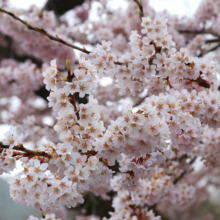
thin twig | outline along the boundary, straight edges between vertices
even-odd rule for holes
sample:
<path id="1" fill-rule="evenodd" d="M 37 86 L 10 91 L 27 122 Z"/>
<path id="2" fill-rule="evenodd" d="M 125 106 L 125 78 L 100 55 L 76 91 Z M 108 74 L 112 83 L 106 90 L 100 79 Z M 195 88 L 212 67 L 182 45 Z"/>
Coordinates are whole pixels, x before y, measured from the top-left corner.
<path id="1" fill-rule="evenodd" d="M 188 79 L 189 81 L 197 83 L 200 87 L 201 86 L 205 88 L 210 88 L 210 83 L 204 79 L 200 77 L 199 76 L 196 80 L 192 79 Z"/>
<path id="2" fill-rule="evenodd" d="M 218 38 L 214 39 L 206 40 L 205 43 L 219 43 L 220 42 L 220 38 Z"/>
<path id="3" fill-rule="evenodd" d="M 202 52 L 197 56 L 200 57 L 201 57 L 210 52 L 214 51 L 220 47 L 220 44 L 216 45 L 215 47 L 213 47 L 210 49 L 202 53 Z"/>
<path id="4" fill-rule="evenodd" d="M 137 5 L 139 9 L 139 16 L 142 21 L 142 17 L 144 17 L 143 7 L 142 4 L 142 0 L 134 0 L 134 1 Z"/>
<path id="5" fill-rule="evenodd" d="M 136 107 L 142 104 L 142 102 L 144 102 L 146 97 L 148 97 L 148 95 L 144 96 L 144 97 L 139 99 L 134 105 L 133 107 Z"/>
<path id="6" fill-rule="evenodd" d="M 75 113 L 77 117 L 77 120 L 80 120 L 79 112 L 76 105 L 76 101 L 75 92 L 70 98 L 70 103 L 73 105 Z"/>
<path id="7" fill-rule="evenodd" d="M 71 96 L 70 97 L 70 103 L 73 105 L 74 109 L 76 115 L 78 120 L 80 119 L 79 112 L 76 105 L 76 100 L 75 93 Z M 66 60 L 66 64 L 68 73 L 68 78 L 67 76 L 68 82 L 72 82 L 72 81 L 75 76 L 74 71 L 71 75 L 71 70 L 70 61 L 68 60 Z"/>
<path id="8" fill-rule="evenodd" d="M 205 30 L 178 30 L 179 33 L 190 34 L 207 34 L 207 31 Z"/>
<path id="9" fill-rule="evenodd" d="M 28 23 L 28 22 L 21 19 L 11 12 L 7 11 L 2 8 L 0 8 L 0 12 L 7 14 L 13 18 L 13 19 L 17 20 L 23 24 L 29 29 L 44 35 L 48 37 L 48 38 L 52 40 L 60 43 L 77 50 L 87 54 L 89 54 L 93 52 L 89 51 L 84 47 L 82 48 L 67 42 L 60 38 L 58 35 L 54 36 L 48 33 L 47 31 L 40 27 L 35 27 L 29 24 Z M 117 65 L 125 65 L 124 63 L 118 62 L 113 62 Z"/>
<path id="10" fill-rule="evenodd" d="M 193 171 L 193 169 L 191 169 L 191 170 L 187 172 L 188 171 L 185 171 L 178 176 L 178 177 L 174 179 L 173 184 L 175 185 L 188 173 Z M 194 163 L 196 159 L 196 157 L 192 159 L 189 163 L 190 165 Z"/>
<path id="11" fill-rule="evenodd" d="M 201 29 L 203 30 L 178 30 L 179 33 L 188 34 L 210 34 L 219 38 L 220 38 L 220 36 L 212 30 L 210 29 L 204 30 L 206 29 Z"/>
<path id="12" fill-rule="evenodd" d="M 37 32 L 46 36 L 50 39 L 54 41 L 56 41 L 63 44 L 80 51 L 88 54 L 90 53 L 92 53 L 84 48 L 81 48 L 72 44 L 69 43 L 63 40 L 56 35 L 56 37 L 53 36 L 43 29 L 44 28 L 39 27 L 35 27 L 29 24 L 28 23 L 28 22 L 21 19 L 14 14 L 1 8 L 0 7 L 0 12 L 2 12 L 9 15 L 10 16 L 16 20 L 17 20 L 22 23 L 29 29 Z"/>
<path id="13" fill-rule="evenodd" d="M 142 104 L 143 101 L 144 103 L 145 98 L 149 96 L 147 95 L 145 96 L 144 97 L 139 99 L 134 105 L 133 107 L 136 107 Z M 169 77 L 167 77 L 162 79 L 167 80 L 167 84 L 168 84 L 170 88 L 174 88 L 173 87 L 170 82 L 169 79 Z"/>

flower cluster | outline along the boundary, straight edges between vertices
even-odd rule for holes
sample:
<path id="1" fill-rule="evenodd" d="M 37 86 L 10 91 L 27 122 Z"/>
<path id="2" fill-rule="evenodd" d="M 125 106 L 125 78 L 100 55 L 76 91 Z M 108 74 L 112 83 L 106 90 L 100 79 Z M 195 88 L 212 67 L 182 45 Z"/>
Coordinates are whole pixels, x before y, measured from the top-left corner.
<path id="1" fill-rule="evenodd" d="M 53 156 L 40 165 L 41 159 L 37 158 L 23 162 L 24 170 L 9 181 L 11 185 L 10 191 L 13 196 L 15 201 L 22 203 L 24 201 L 37 207 L 45 208 L 48 207 L 55 207 L 63 205 L 75 207 L 78 202 L 82 203 L 83 201 L 81 193 L 89 189 L 93 191 L 97 194 L 104 194 L 108 188 L 107 182 L 112 172 L 103 163 L 99 162 L 98 158 L 91 156 L 87 157 L 85 153 L 93 150 L 92 144 L 95 138 L 102 133 L 104 128 L 101 122 L 98 122 L 100 116 L 97 111 L 97 101 L 90 97 L 88 104 L 79 104 L 80 111 L 73 111 L 76 104 L 71 96 L 77 92 L 84 95 L 85 93 L 90 94 L 91 86 L 95 86 L 94 75 L 95 70 L 89 62 L 82 60 L 79 68 L 74 71 L 74 78 L 72 82 L 65 82 L 66 78 L 62 75 L 60 79 L 64 81 L 56 81 L 57 72 L 55 60 L 51 62 L 51 66 L 43 74 L 47 83 L 47 88 L 52 90 L 53 98 L 57 97 L 56 102 L 53 101 L 51 96 L 49 96 L 49 106 L 53 106 L 53 108 L 56 113 L 58 121 L 54 127 L 57 132 L 62 143 L 55 144 L 53 143 L 49 144 L 45 150 L 48 154 Z M 90 88 L 85 91 L 79 88 L 86 85 Z M 76 84 L 76 89 L 72 92 L 69 88 Z M 33 189 L 35 194 L 30 195 Z M 98 184 L 93 186 L 95 180 Z M 50 170 L 46 171 L 49 164 Z M 53 192 L 56 195 L 52 196 Z"/>
<path id="2" fill-rule="evenodd" d="M 41 73 L 43 68 L 42 69 L 38 68 L 35 64 L 31 63 L 31 61 L 27 61 L 23 63 L 19 63 L 13 60 L 7 59 L 1 61 L 0 66 L 0 73 L 1 77 L 0 84 L 0 93 L 5 95 L 1 96 L 2 97 L 7 97 L 16 96 L 23 100 L 25 100 L 30 97 L 31 93 L 33 97 L 34 90 L 35 91 L 44 84 L 42 82 L 43 78 Z"/>
<path id="3" fill-rule="evenodd" d="M 140 219 L 140 217 L 148 219 L 157 220 L 161 219 L 159 216 L 155 217 L 154 213 L 146 208 L 154 205 L 160 202 L 169 201 L 174 206 L 179 207 L 188 205 L 188 202 L 194 198 L 195 188 L 184 183 L 181 183 L 176 185 L 172 183 L 172 178 L 166 175 L 163 170 L 159 170 L 155 172 L 151 179 L 146 179 L 140 180 L 137 187 L 133 188 L 133 190 L 129 192 L 121 189 L 120 180 L 121 176 L 117 176 L 112 179 L 111 184 L 113 188 L 117 193 L 117 195 L 113 201 L 113 207 L 115 208 L 115 212 L 111 213 L 111 220 L 126 219 Z"/>
<path id="4" fill-rule="evenodd" d="M 83 202 L 87 208 L 86 193 L 89 191 L 105 200 L 111 200 L 114 211 L 110 212 L 109 220 L 138 220 L 143 219 L 160 220 L 157 209 L 160 204 L 168 204 L 174 207 L 184 209 L 195 201 L 197 182 L 202 179 L 202 172 L 198 175 L 192 173 L 194 162 L 201 157 L 207 167 L 206 174 L 209 167 L 217 168 L 219 164 L 219 155 L 220 99 L 217 63 L 206 57 L 202 57 L 204 51 L 200 44 L 206 40 L 206 36 L 182 35 L 180 28 L 190 27 L 201 32 L 190 19 L 185 18 L 181 26 L 180 20 L 164 13 L 157 14 L 150 6 L 148 2 L 136 1 L 129 4 L 125 14 L 118 11 L 112 12 L 108 7 L 107 0 L 101 0 L 98 16 L 105 18 L 105 22 L 89 21 L 89 14 L 93 1 L 78 7 L 73 14 L 77 20 L 71 29 L 66 15 L 56 20 L 54 12 L 39 11 L 34 6 L 29 14 L 24 11 L 15 11 L 20 19 L 24 18 L 27 22 L 17 24 L 13 19 L 8 19 L 8 15 L 14 18 L 12 14 L 4 12 L 0 29 L 2 33 L 12 36 L 16 33 L 17 37 L 14 41 L 14 48 L 19 51 L 19 55 L 30 54 L 41 61 L 51 61 L 49 67 L 44 63 L 41 68 L 29 61 L 19 63 L 12 60 L 3 60 L 0 65 L 0 87 L 1 97 L 0 102 L 1 122 L 15 126 L 6 133 L 0 145 L 0 173 L 8 173 L 15 168 L 17 159 L 21 162 L 22 170 L 8 180 L 11 197 L 17 202 L 31 205 L 41 210 L 43 219 L 56 220 L 55 214 L 44 214 L 48 208 L 54 209 L 62 206 L 79 208 Z M 213 22 L 217 25 L 219 21 L 218 10 L 219 4 L 214 0 L 208 0 L 207 18 L 200 21 L 204 26 L 210 14 L 213 18 Z M 20 103 L 17 111 L 7 105 L 3 98 L 17 96 Z M 91 52 L 83 48 L 71 44 L 70 36 L 82 43 L 92 43 Z M 86 211 L 82 210 L 77 220 L 96 220 L 101 219 Z M 79 61 L 75 61 L 73 50 L 65 46 L 70 46 L 88 54 L 85 58 L 80 55 Z M 48 97 L 41 96 L 44 100 L 36 98 L 39 91 L 48 92 Z M 108 86 L 100 86 L 106 78 L 112 81 Z M 34 149 L 26 148 L 26 141 L 32 141 Z M 57 42 L 49 40 L 48 35 L 52 40 L 54 35 L 61 45 L 57 49 Z M 31 215 L 28 220 L 40 220 Z M 115 14 L 114 24 L 109 18 Z M 24 39 L 25 43 L 20 46 L 17 44 Z M 193 181 L 187 180 L 189 176 L 194 177 Z M 37 40 L 43 42 L 36 47 Z M 30 28 L 31 24 L 32 33 L 23 24 Z M 215 10 L 211 3 L 217 5 Z M 66 62 L 67 70 L 63 70 Z M 218 33 L 211 32 L 215 37 Z M 63 24 L 57 28 L 57 23 Z M 45 125 L 48 119 L 51 123 Z M 138 17 L 137 7 L 140 11 Z"/>
<path id="5" fill-rule="evenodd" d="M 56 177 L 50 173 L 46 172 L 48 167 L 48 163 L 42 163 L 37 159 L 32 159 L 23 164 L 23 171 L 16 175 L 10 179 L 8 181 L 10 185 L 10 193 L 13 197 L 15 201 L 21 203 L 27 202 L 27 204 L 35 206 L 37 208 L 55 207 L 66 204 L 68 207 L 75 206 L 79 202 L 83 202 L 82 198 L 79 194 L 76 189 L 76 184 L 64 177 L 63 179 L 59 179 L 59 177 Z"/>
<path id="6" fill-rule="evenodd" d="M 9 131 L 4 134 L 4 138 L 2 144 L 5 145 L 9 146 L 9 149 L 12 149 L 13 147 L 18 145 L 21 144 L 21 136 L 19 136 L 17 131 L 16 127 L 11 127 Z"/>
<path id="7" fill-rule="evenodd" d="M 194 156 L 201 156 L 204 161 L 205 165 L 214 167 L 218 166 L 219 162 L 219 148 L 220 140 L 219 133 L 219 129 L 216 129 L 210 128 L 207 126 L 206 125 L 200 144 L 194 147 L 192 152 Z"/>
<path id="8" fill-rule="evenodd" d="M 97 46 L 95 50 L 90 54 L 91 60 L 96 66 L 98 70 L 98 75 L 99 77 L 108 76 L 110 75 L 115 66 L 116 56 L 110 53 L 111 47 L 112 42 L 109 41 L 107 42 L 103 40 L 101 45 L 99 44 L 97 44 Z"/>
<path id="9" fill-rule="evenodd" d="M 13 150 L 7 149 L 1 152 L 0 158 L 1 166 L 0 170 L 0 174 L 3 174 L 3 172 L 8 173 L 13 170 L 16 166 L 16 159 L 14 157 L 14 153 L 16 152 L 11 151 Z"/>

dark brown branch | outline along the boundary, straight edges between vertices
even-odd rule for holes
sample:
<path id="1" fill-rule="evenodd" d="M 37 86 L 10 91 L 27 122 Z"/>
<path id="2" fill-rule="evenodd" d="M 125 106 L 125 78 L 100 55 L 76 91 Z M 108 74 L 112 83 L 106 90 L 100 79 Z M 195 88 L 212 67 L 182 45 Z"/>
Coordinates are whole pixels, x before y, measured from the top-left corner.
<path id="1" fill-rule="evenodd" d="M 51 35 L 46 31 L 43 28 L 39 27 L 35 27 L 27 23 L 28 22 L 21 19 L 12 13 L 1 8 L 0 7 L 0 12 L 7 14 L 16 20 L 17 20 L 22 23 L 29 29 L 37 32 L 46 36 L 50 39 L 54 41 L 58 42 L 75 49 L 88 54 L 90 53 L 92 53 L 84 48 L 81 48 L 72 44 L 69 43 L 63 40 L 56 35 L 56 37 L 55 37 Z"/>
<path id="2" fill-rule="evenodd" d="M 148 95 L 144 97 L 139 99 L 134 105 L 133 107 L 136 107 L 142 104 L 142 101 L 143 103 L 145 99 Z"/>
<path id="3" fill-rule="evenodd" d="M 128 65 L 121 62 L 114 62 L 114 64 L 119 65 L 126 65 L 126 66 Z"/>
<path id="4" fill-rule="evenodd" d="M 35 27 L 29 24 L 28 23 L 28 22 L 21 19 L 12 13 L 1 8 L 0 7 L 0 12 L 7 14 L 16 20 L 17 20 L 23 24 L 29 29 L 44 35 L 48 37 L 48 38 L 52 40 L 60 43 L 72 48 L 80 51 L 84 53 L 89 54 L 92 52 L 87 50 L 83 47 L 84 48 L 81 48 L 77 46 L 67 42 L 60 38 L 56 35 L 57 36 L 54 36 L 48 33 L 47 31 L 40 27 Z M 115 62 L 116 65 L 126 65 L 120 62 Z"/>
<path id="5" fill-rule="evenodd" d="M 207 34 L 207 31 L 203 30 L 178 30 L 179 33 L 190 34 Z"/>
<path id="6" fill-rule="evenodd" d="M 84 153 L 81 153 L 81 155 L 93 156 L 97 155 L 98 152 L 94 150 L 91 150 Z"/>
<path id="7" fill-rule="evenodd" d="M 214 51 L 220 47 L 220 44 L 216 45 L 215 47 L 213 47 L 210 49 L 204 52 L 202 52 L 197 56 L 200 57 L 201 57 L 210 52 Z M 220 42 L 220 41 L 219 40 L 219 42 Z"/>
<path id="8" fill-rule="evenodd" d="M 193 171 L 193 169 L 189 170 L 191 171 L 185 171 L 179 175 L 179 176 L 174 179 L 173 184 L 175 185 L 188 173 Z M 196 159 L 196 157 L 192 159 L 189 163 L 190 165 L 194 163 Z"/>
<path id="9" fill-rule="evenodd" d="M 219 38 L 220 36 L 216 33 L 213 31 L 209 29 L 206 30 L 204 29 L 200 30 L 178 30 L 179 33 L 188 34 L 210 34 Z"/>
<path id="10" fill-rule="evenodd" d="M 218 42 L 219 43 L 220 42 L 220 38 L 216 38 L 218 39 L 214 39 L 206 40 L 205 43 L 217 43 Z"/>
<path id="11" fill-rule="evenodd" d="M 76 98 L 75 93 L 71 96 L 70 97 L 70 103 L 73 105 L 74 109 L 75 112 L 78 120 L 80 119 L 79 112 L 76 105 Z M 73 82 L 72 81 L 75 76 L 74 72 L 71 73 L 71 68 L 69 60 L 66 60 L 66 64 L 67 68 L 68 76 L 67 78 L 69 82 Z"/>
<path id="12" fill-rule="evenodd" d="M 26 153 L 25 157 L 26 156 L 28 156 L 32 157 L 37 156 L 41 156 L 50 158 L 51 156 L 51 155 L 45 152 L 37 150 L 31 150 L 26 148 L 21 144 L 16 146 L 15 146 L 11 149 L 14 150 L 20 151 Z M 0 148 L 5 149 L 9 149 L 9 145 L 3 145 L 2 141 L 1 143 L 0 141 Z"/>
<path id="13" fill-rule="evenodd" d="M 77 121 L 78 120 L 80 119 L 79 112 L 76 105 L 76 99 L 75 92 L 70 98 L 70 103 L 73 105 L 75 113 L 77 117 Z"/>
<path id="14" fill-rule="evenodd" d="M 198 85 L 203 87 L 206 88 L 210 88 L 210 83 L 200 77 L 195 80 L 191 79 L 188 79 L 189 81 L 197 83 Z"/>
<path id="15" fill-rule="evenodd" d="M 167 85 L 170 87 L 171 90 L 173 87 L 170 82 L 169 77 L 167 77 L 162 79 L 166 80 Z"/>
<path id="16" fill-rule="evenodd" d="M 179 33 L 190 34 L 210 34 L 216 37 L 218 38 L 206 40 L 205 39 L 205 43 L 220 43 L 220 35 L 209 29 L 210 30 L 205 30 L 205 29 L 203 30 L 179 30 L 178 29 Z M 215 51 L 219 46 L 220 48 L 220 44 L 218 44 L 218 45 L 214 47 L 207 51 L 204 52 L 206 53 L 201 52 L 198 56 L 199 57 L 201 57 L 208 53 L 212 51 Z"/>
<path id="17" fill-rule="evenodd" d="M 43 151 L 35 150 L 31 150 L 24 147 L 23 144 L 19 144 L 19 145 L 13 147 L 12 150 L 17 150 L 15 151 L 13 156 L 22 155 L 20 156 L 27 157 L 32 157 L 39 156 L 51 158 L 53 156 Z M 80 154 L 83 155 L 85 155 L 89 157 L 91 156 L 95 156 L 97 153 L 96 151 L 92 150 L 90 151 L 88 151 L 84 153 L 81 152 Z M 3 149 L 9 149 L 10 146 L 8 145 L 4 145 L 1 141 L 0 143 L 0 153 L 4 152 L 3 151 Z"/>

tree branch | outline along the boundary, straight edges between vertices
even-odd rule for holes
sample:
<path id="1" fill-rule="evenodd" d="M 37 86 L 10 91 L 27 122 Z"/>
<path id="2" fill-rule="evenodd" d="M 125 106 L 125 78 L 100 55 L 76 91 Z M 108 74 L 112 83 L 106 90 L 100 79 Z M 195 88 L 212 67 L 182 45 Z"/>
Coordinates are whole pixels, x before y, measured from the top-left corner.
<path id="1" fill-rule="evenodd" d="M 220 42 L 220 38 L 215 39 L 207 40 L 206 39 L 205 43 L 219 43 Z"/>
<path id="2" fill-rule="evenodd" d="M 17 150 L 23 152 L 27 153 L 26 154 L 26 156 L 34 157 L 35 156 L 41 156 L 50 158 L 51 156 L 51 155 L 45 152 L 37 150 L 31 150 L 24 147 L 23 144 L 22 144 L 15 146 L 11 149 L 13 150 Z M 2 141 L 1 143 L 0 141 L 0 148 L 7 149 L 9 149 L 9 145 L 3 145 Z"/>
<path id="3" fill-rule="evenodd" d="M 208 50 L 204 52 L 202 52 L 197 56 L 200 57 L 201 57 L 210 52 L 214 51 L 220 47 L 220 44 L 217 45 Z"/>
<path id="4" fill-rule="evenodd" d="M 19 153 L 24 153 L 23 156 L 30 157 L 40 156 L 45 157 L 51 158 L 52 156 L 52 155 L 47 153 L 43 151 L 37 150 L 31 150 L 24 147 L 23 144 L 19 144 L 19 145 L 13 147 L 12 150 L 16 150 L 15 154 L 19 155 Z M 97 153 L 96 151 L 92 150 L 90 151 L 88 151 L 84 153 L 80 152 L 81 155 L 85 155 L 89 157 L 91 156 L 95 156 Z M 4 149 L 9 149 L 10 146 L 8 145 L 4 145 L 1 141 L 0 144 L 0 154 L 3 150 Z M 100 162 L 102 162 L 101 159 Z"/>
<path id="5" fill-rule="evenodd" d="M 149 96 L 148 95 L 144 96 L 144 97 L 139 99 L 134 105 L 133 107 L 136 107 L 142 104 L 142 102 L 144 102 L 146 98 L 147 97 Z"/>
<path id="6" fill-rule="evenodd" d="M 201 29 L 203 30 L 178 30 L 179 33 L 188 34 L 210 34 L 219 38 L 220 38 L 220 36 L 216 33 L 210 29 L 204 30 L 206 29 Z"/>
<path id="7" fill-rule="evenodd" d="M 137 5 L 139 9 L 139 16 L 142 21 L 142 17 L 144 17 L 143 7 L 142 4 L 142 0 L 134 0 L 134 1 Z"/>
<path id="8" fill-rule="evenodd" d="M 184 171 L 184 172 L 179 175 L 179 176 L 174 179 L 173 184 L 176 185 L 188 172 L 186 171 Z M 190 165 L 194 163 L 196 159 L 196 157 L 192 159 L 189 163 Z M 193 170 L 192 168 L 189 172 L 191 172 Z"/>
<path id="9" fill-rule="evenodd" d="M 23 24 L 29 29 L 39 33 L 46 36 L 50 39 L 54 41 L 58 42 L 72 48 L 80 51 L 84 53 L 89 54 L 92 52 L 87 50 L 84 47 L 82 48 L 67 42 L 60 38 L 56 35 L 57 36 L 54 36 L 48 33 L 47 31 L 40 27 L 35 27 L 29 24 L 28 23 L 28 22 L 21 19 L 12 13 L 1 8 L 0 7 L 0 12 L 7 14 L 13 18 L 13 19 L 17 20 Z M 113 62 L 117 65 L 125 65 L 124 63 L 118 62 Z"/>
<path id="10" fill-rule="evenodd" d="M 198 85 L 203 87 L 206 88 L 210 88 L 210 83 L 200 77 L 195 80 L 193 79 L 188 79 L 189 81 L 197 83 Z"/>
<path id="11" fill-rule="evenodd" d="M 43 28 L 39 27 L 35 27 L 29 24 L 28 23 L 28 22 L 21 19 L 12 13 L 1 8 L 0 7 L 0 12 L 7 14 L 16 20 L 17 20 L 22 23 L 29 29 L 37 32 L 46 36 L 50 39 L 54 41 L 56 41 L 63 44 L 68 46 L 72 48 L 88 54 L 90 53 L 92 53 L 84 48 L 81 48 L 65 41 L 60 38 L 56 35 L 56 37 L 55 37 L 51 35 L 46 31 Z"/>

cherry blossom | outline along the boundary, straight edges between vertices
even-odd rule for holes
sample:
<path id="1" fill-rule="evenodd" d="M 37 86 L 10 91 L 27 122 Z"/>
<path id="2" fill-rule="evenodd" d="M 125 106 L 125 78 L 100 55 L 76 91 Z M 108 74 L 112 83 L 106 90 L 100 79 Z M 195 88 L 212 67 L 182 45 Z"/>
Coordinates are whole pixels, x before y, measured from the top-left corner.
<path id="1" fill-rule="evenodd" d="M 102 220 L 97 211 L 88 212 L 91 201 L 95 204 L 96 199 L 109 200 L 113 208 L 103 220 L 140 220 L 144 219 L 157 220 L 163 219 L 163 215 L 176 220 L 174 213 L 191 207 L 198 210 L 209 193 L 207 189 L 218 186 L 212 179 L 213 175 L 218 176 L 219 156 L 220 99 L 218 74 L 219 70 L 219 18 L 220 4 L 215 0 L 203 0 L 193 17 L 177 17 L 166 12 L 157 12 L 150 6 L 149 1 L 136 1 L 126 0 L 127 8 L 113 11 L 106 0 L 97 1 L 88 1 L 65 14 L 59 17 L 52 11 L 41 10 L 33 6 L 28 10 L 13 9 L 7 6 L 7 0 L 1 3 L 0 47 L 5 45 L 9 35 L 13 40 L 13 49 L 17 56 L 26 55 L 31 57 L 31 61 L 19 62 L 12 59 L 3 59 L 0 63 L 0 89 L 1 93 L 0 104 L 0 123 L 10 125 L 10 130 L 5 133 L 0 143 L 0 174 L 9 173 L 17 167 L 18 160 L 23 168 L 8 179 L 10 195 L 16 203 L 31 205 L 42 212 L 42 219 L 53 220 L 59 219 L 55 209 L 62 207 L 78 209 L 77 220 Z M 89 19 L 95 3 L 99 4 L 97 11 L 98 20 Z M 201 159 L 203 167 L 199 171 L 195 169 Z M 190 219 L 186 212 L 193 213 L 188 209 L 181 219 Z M 30 215 L 28 220 L 40 219 Z M 82 53 L 75 55 L 74 48 Z M 98 209 L 102 209 L 100 202 Z"/>

